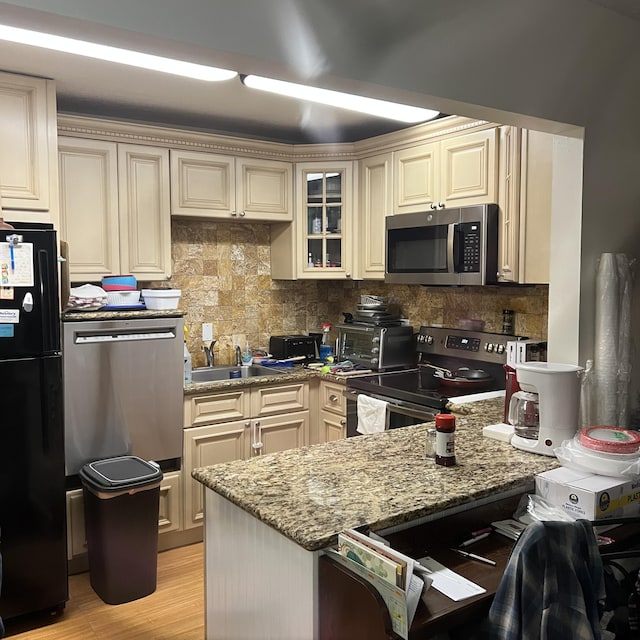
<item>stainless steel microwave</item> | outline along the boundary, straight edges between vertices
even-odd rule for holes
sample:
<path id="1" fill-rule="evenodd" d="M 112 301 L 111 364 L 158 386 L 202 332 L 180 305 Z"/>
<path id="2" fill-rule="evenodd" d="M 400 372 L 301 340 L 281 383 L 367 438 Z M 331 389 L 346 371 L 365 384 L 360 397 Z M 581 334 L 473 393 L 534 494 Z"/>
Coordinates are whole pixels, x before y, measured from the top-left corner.
<path id="1" fill-rule="evenodd" d="M 390 283 L 436 285 L 481 285 L 497 283 L 498 269 L 498 204 L 488 204 L 457 208 L 437 209 L 425 212 L 386 216 L 386 258 L 385 281 Z"/>

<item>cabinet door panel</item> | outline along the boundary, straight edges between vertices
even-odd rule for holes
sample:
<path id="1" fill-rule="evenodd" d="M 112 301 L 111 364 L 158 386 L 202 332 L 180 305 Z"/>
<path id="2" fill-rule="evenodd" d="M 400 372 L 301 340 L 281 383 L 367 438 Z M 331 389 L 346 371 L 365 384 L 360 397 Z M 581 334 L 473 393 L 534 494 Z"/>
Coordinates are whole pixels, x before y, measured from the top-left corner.
<path id="1" fill-rule="evenodd" d="M 241 419 L 249 416 L 249 394 L 242 390 L 232 391 L 192 396 L 186 396 L 184 403 L 184 423 L 185 427 L 205 425 Z"/>
<path id="2" fill-rule="evenodd" d="M 170 205 L 169 190 L 169 155 L 168 150 L 135 145 L 118 145 L 121 266 L 124 272 L 135 274 L 141 280 L 166 279 L 171 273 Z"/>
<path id="3" fill-rule="evenodd" d="M 304 446 L 308 444 L 309 424 L 309 411 L 258 419 L 253 421 L 252 429 L 256 431 L 255 438 L 263 444 L 261 448 L 252 447 L 252 455 L 263 455 Z"/>
<path id="4" fill-rule="evenodd" d="M 170 154 L 171 160 L 171 198 L 172 202 L 171 213 L 175 216 L 183 215 L 193 217 L 222 218 L 227 220 L 236 207 L 235 184 L 235 166 L 233 157 L 214 154 L 171 150 Z"/>
<path id="5" fill-rule="evenodd" d="M 336 440 L 344 439 L 346 436 L 346 417 L 324 410 L 319 413 L 320 427 L 319 443 L 324 443 Z"/>
<path id="6" fill-rule="evenodd" d="M 181 482 L 181 472 L 164 473 L 160 487 L 159 496 L 159 516 L 158 521 L 159 533 L 163 533 L 171 531 L 178 531 L 182 529 L 181 517 L 182 509 Z"/>
<path id="7" fill-rule="evenodd" d="M 441 198 L 447 206 L 463 206 L 493 202 L 496 202 L 497 169 L 496 160 L 497 132 L 496 128 L 455 137 L 441 142 L 442 175 Z"/>
<path id="8" fill-rule="evenodd" d="M 71 138 L 59 138 L 60 217 L 61 221 L 61 238 L 69 244 L 69 268 L 72 280 L 97 281 L 104 275 L 121 273 L 119 255 L 117 148 L 115 143 Z"/>
<path id="9" fill-rule="evenodd" d="M 49 98 L 47 81 L 36 78 L 0 73 L 0 139 L 2 143 L 0 150 L 0 190 L 3 208 L 42 210 L 50 209 L 49 185 L 49 146 L 51 145 L 55 165 L 55 108 L 48 105 Z M 51 118 L 54 136 L 50 139 L 49 120 Z M 50 98 L 55 102 L 53 94 Z"/>
<path id="10" fill-rule="evenodd" d="M 258 220 L 282 222 L 293 220 L 292 201 L 292 167 L 289 163 L 274 161 L 256 160 L 237 158 L 236 163 L 238 178 L 237 206 L 238 212 L 244 212 L 246 218 L 250 220 Z"/>
<path id="11" fill-rule="evenodd" d="M 394 153 L 394 173 L 395 213 L 407 213 L 427 210 L 430 204 L 434 203 L 438 196 L 439 173 L 437 156 L 438 152 L 438 143 L 433 143 L 402 150 Z"/>
<path id="12" fill-rule="evenodd" d="M 374 279 L 383 279 L 385 270 L 385 217 L 391 214 L 393 206 L 392 189 L 392 154 L 388 153 L 365 159 L 360 162 L 360 214 L 359 218 L 360 232 L 358 239 L 359 270 L 357 274 L 357 278 Z"/>
<path id="13" fill-rule="evenodd" d="M 184 528 L 187 529 L 202 525 L 203 520 L 203 486 L 190 476 L 192 469 L 243 458 L 247 456 L 249 421 L 235 421 L 224 424 L 185 429 L 184 436 L 184 458 L 185 480 L 184 494 L 185 516 Z"/>
<path id="14" fill-rule="evenodd" d="M 257 387 L 251 391 L 251 416 L 254 418 L 288 412 L 304 410 L 309 408 L 309 385 L 305 383 L 295 384 L 281 385 L 274 387 Z"/>

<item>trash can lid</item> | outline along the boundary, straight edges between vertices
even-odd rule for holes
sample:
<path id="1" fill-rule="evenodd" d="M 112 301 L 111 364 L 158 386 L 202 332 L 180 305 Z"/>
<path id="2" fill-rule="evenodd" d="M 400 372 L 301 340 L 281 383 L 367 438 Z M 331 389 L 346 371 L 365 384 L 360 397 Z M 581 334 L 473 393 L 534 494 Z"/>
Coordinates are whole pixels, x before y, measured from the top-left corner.
<path id="1" fill-rule="evenodd" d="M 136 456 L 122 456 L 95 461 L 87 464 L 80 469 L 79 474 L 82 483 L 94 489 L 109 492 L 145 486 L 161 480 L 163 475 L 158 465 L 153 462 L 148 462 Z"/>

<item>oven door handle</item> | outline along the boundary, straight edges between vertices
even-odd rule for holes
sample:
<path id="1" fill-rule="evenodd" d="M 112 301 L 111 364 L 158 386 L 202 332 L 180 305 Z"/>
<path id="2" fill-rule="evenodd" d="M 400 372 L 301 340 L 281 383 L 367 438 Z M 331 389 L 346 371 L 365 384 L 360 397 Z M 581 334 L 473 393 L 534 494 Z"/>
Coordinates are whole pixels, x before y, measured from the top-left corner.
<path id="1" fill-rule="evenodd" d="M 391 400 L 389 398 L 374 394 L 368 393 L 361 393 L 364 395 L 387 402 L 387 415 L 391 412 L 396 413 L 420 420 L 424 422 L 429 422 L 434 420 L 439 410 L 425 407 L 404 401 L 395 399 Z M 357 401 L 357 397 L 362 394 L 356 390 L 348 389 L 343 392 L 343 396 L 349 401 Z"/>

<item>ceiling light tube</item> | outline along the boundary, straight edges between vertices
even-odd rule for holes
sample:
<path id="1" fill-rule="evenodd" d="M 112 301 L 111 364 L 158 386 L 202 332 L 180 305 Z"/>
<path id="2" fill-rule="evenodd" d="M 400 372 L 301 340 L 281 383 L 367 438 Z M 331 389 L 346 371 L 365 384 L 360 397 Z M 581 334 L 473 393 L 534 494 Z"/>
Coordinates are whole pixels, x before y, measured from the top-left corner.
<path id="1" fill-rule="evenodd" d="M 409 123 L 417 123 L 432 119 L 438 115 L 438 111 L 406 105 L 325 89 L 272 79 L 254 75 L 240 76 L 244 85 L 248 87 L 282 95 L 350 110 Z"/>
<path id="2" fill-rule="evenodd" d="M 236 76 L 237 72 L 130 50 L 39 32 L 4 25 L 0 25 L 0 40 L 35 46 L 48 49 L 142 68 L 207 81 L 220 81 L 230 79 Z"/>

